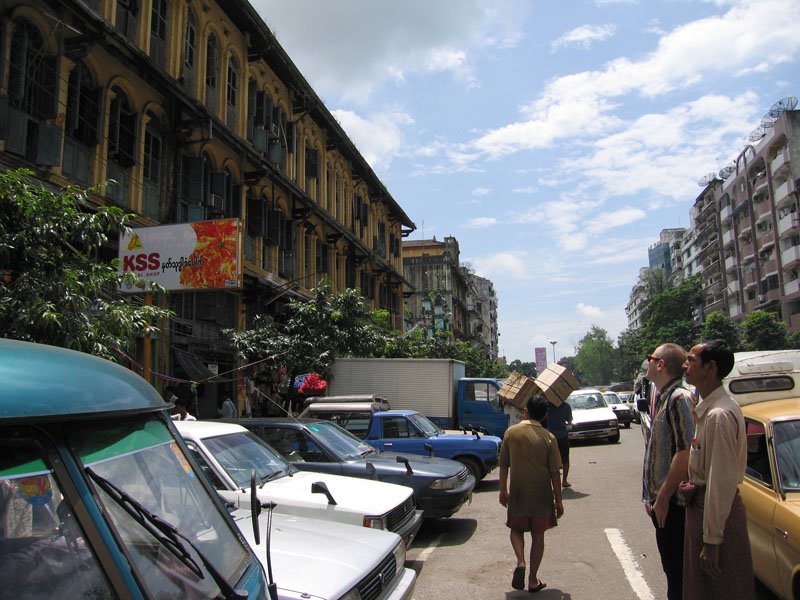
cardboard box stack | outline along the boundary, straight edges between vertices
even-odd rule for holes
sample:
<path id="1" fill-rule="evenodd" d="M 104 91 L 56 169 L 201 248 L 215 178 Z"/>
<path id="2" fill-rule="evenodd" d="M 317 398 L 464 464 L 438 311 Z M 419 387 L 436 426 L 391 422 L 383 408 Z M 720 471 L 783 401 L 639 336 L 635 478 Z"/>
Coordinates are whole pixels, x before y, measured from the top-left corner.
<path id="1" fill-rule="evenodd" d="M 533 380 L 518 372 L 513 371 L 505 381 L 498 392 L 498 396 L 504 401 L 522 410 L 530 397 L 538 392 L 538 388 Z"/>
<path id="2" fill-rule="evenodd" d="M 572 373 L 564 367 L 555 363 L 551 363 L 536 379 L 534 383 L 538 389 L 538 393 L 546 397 L 548 401 L 557 406 L 564 402 L 571 392 L 577 389 L 579 385 Z"/>

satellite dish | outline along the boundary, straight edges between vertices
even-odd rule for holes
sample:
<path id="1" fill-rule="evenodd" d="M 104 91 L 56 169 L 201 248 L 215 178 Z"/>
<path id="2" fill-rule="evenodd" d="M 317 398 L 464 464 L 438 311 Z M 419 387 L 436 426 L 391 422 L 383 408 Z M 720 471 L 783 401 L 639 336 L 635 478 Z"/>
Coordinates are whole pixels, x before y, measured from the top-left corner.
<path id="1" fill-rule="evenodd" d="M 765 132 L 774 127 L 774 120 L 767 115 L 765 115 L 762 119 L 760 123 L 759 127 L 761 127 Z"/>
<path id="2" fill-rule="evenodd" d="M 757 142 L 763 138 L 766 134 L 764 128 L 760 125 L 754 129 L 750 134 L 748 138 L 750 142 Z"/>
<path id="3" fill-rule="evenodd" d="M 730 163 L 724 167 L 719 171 L 719 177 L 724 180 L 728 178 L 735 172 L 736 168 L 734 163 Z"/>
<path id="4" fill-rule="evenodd" d="M 780 100 L 773 104 L 767 114 L 767 116 L 773 119 L 777 119 L 781 114 L 787 110 L 794 110 L 797 106 L 798 101 L 796 97 L 790 96 Z"/>
<path id="5" fill-rule="evenodd" d="M 701 177 L 698 181 L 698 186 L 704 187 L 708 185 L 714 181 L 718 179 L 717 174 L 712 172 L 711 172 Z"/>

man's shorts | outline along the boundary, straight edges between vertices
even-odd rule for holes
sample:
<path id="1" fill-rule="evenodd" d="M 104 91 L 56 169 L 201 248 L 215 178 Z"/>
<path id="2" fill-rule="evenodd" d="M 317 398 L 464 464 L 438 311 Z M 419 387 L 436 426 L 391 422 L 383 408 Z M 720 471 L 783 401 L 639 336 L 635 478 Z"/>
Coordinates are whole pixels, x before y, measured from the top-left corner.
<path id="1" fill-rule="evenodd" d="M 568 465 L 569 461 L 570 445 L 568 436 L 564 436 L 563 438 L 557 438 L 557 442 L 560 454 L 561 460 L 563 465 Z"/>
<path id="2" fill-rule="evenodd" d="M 530 532 L 536 534 L 540 534 L 551 528 L 557 526 L 557 519 L 555 513 L 546 517 L 524 516 L 514 516 L 508 515 L 506 525 L 514 531 L 521 532 Z"/>

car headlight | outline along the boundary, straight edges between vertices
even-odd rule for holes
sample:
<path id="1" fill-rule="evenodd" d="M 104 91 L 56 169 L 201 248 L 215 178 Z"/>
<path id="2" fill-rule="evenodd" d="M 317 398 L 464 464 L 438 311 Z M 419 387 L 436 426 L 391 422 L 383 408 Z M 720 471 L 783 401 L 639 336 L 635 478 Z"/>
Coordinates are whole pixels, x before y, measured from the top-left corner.
<path id="1" fill-rule="evenodd" d="M 385 517 L 369 516 L 365 516 L 363 520 L 363 524 L 365 527 L 383 530 L 387 529 L 387 526 Z"/>
<path id="2" fill-rule="evenodd" d="M 430 486 L 431 489 L 445 490 L 454 489 L 458 486 L 459 480 L 459 476 L 451 476 L 451 477 L 439 479 L 435 479 Z"/>
<path id="3" fill-rule="evenodd" d="M 359 592 L 356 588 L 354 588 L 348 592 L 338 600 L 361 600 L 361 596 Z"/>
<path id="4" fill-rule="evenodd" d="M 613 427 L 617 426 L 617 420 L 615 419 L 611 419 L 613 420 L 609 420 L 608 425 L 609 423 L 609 426 Z"/>
<path id="5" fill-rule="evenodd" d="M 400 572 L 404 568 L 404 564 L 406 559 L 406 550 L 405 545 L 402 541 L 398 543 L 393 552 L 395 558 L 396 564 L 396 572 Z"/>

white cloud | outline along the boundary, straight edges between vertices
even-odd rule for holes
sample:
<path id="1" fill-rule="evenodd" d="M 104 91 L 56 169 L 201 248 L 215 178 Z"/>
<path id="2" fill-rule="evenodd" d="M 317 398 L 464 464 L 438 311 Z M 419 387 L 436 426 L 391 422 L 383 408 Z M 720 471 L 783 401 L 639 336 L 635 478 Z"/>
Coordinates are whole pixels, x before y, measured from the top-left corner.
<path id="1" fill-rule="evenodd" d="M 472 190 L 472 195 L 477 197 L 481 197 L 486 196 L 491 193 L 491 189 L 484 187 L 479 187 Z"/>
<path id="2" fill-rule="evenodd" d="M 509 277 L 513 279 L 525 279 L 528 275 L 528 266 L 526 262 L 524 253 L 518 252 L 501 252 L 487 256 L 469 260 L 474 266 L 476 274 L 480 276 L 492 279 L 499 277 Z"/>
<path id="3" fill-rule="evenodd" d="M 531 186 L 527 186 L 525 187 L 518 187 L 511 189 L 512 193 L 519 194 L 532 194 L 536 192 L 538 188 Z"/>
<path id="4" fill-rule="evenodd" d="M 470 228 L 484 228 L 491 227 L 497 224 L 498 220 L 493 217 L 477 217 L 469 219 L 465 225 L 465 227 Z"/>
<path id="5" fill-rule="evenodd" d="M 576 306 L 576 312 L 580 315 L 594 318 L 603 316 L 603 312 L 600 308 L 586 304 L 582 303 L 578 303 Z"/>
<path id="6" fill-rule="evenodd" d="M 367 118 L 362 117 L 351 111 L 339 110 L 333 110 L 333 115 L 356 145 L 362 155 L 376 171 L 388 167 L 394 155 L 398 153 L 403 146 L 403 135 L 400 127 L 413 123 L 412 118 L 401 112 L 394 112 L 373 115 Z"/>
<path id="7" fill-rule="evenodd" d="M 573 29 L 555 40 L 551 44 L 552 51 L 556 51 L 560 48 L 568 46 L 580 46 L 587 50 L 591 48 L 593 43 L 603 41 L 613 36 L 617 29 L 612 25 L 592 25 L 586 24 Z"/>

